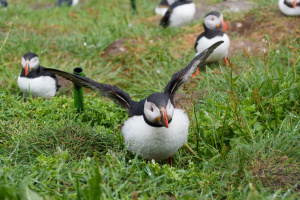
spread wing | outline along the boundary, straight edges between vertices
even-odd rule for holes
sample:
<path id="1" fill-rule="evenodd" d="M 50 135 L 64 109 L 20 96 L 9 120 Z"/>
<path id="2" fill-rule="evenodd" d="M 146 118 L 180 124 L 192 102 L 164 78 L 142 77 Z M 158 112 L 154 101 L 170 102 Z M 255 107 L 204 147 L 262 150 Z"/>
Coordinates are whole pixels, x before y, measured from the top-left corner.
<path id="1" fill-rule="evenodd" d="M 200 65 L 204 64 L 206 60 L 209 56 L 218 46 L 224 42 L 225 41 L 219 41 L 214 44 L 199 54 L 190 62 L 188 66 L 179 71 L 173 75 L 170 81 L 165 88 L 165 94 L 170 95 L 173 97 L 178 90 L 184 83 L 188 82 L 189 78 L 195 71 Z"/>
<path id="2" fill-rule="evenodd" d="M 131 110 L 131 106 L 137 102 L 132 101 L 129 94 L 125 92 L 116 86 L 109 85 L 107 84 L 99 83 L 88 78 L 74 74 L 73 74 L 50 68 L 44 68 L 44 70 L 58 75 L 66 79 L 71 81 L 77 85 L 88 88 L 94 90 L 99 91 L 100 95 L 107 97 L 111 99 L 117 104 L 121 106 L 122 108 L 126 109 L 129 115 L 132 116 Z"/>

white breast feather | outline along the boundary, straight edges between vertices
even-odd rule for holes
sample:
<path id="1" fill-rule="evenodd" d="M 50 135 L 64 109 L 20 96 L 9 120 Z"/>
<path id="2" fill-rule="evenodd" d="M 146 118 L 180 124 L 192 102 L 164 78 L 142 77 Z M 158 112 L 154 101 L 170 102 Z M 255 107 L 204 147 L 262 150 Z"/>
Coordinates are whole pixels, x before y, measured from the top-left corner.
<path id="1" fill-rule="evenodd" d="M 169 128 L 161 127 L 152 127 L 145 123 L 143 116 L 134 116 L 125 121 L 124 125 L 122 128 L 122 133 L 125 143 L 128 147 L 128 149 L 134 153 L 137 153 L 139 149 L 139 155 L 145 158 L 159 160 L 166 159 L 176 153 L 183 144 L 187 142 L 188 133 L 189 125 L 189 120 L 184 110 L 179 109 L 175 109 L 172 121 L 169 125 Z"/>
<path id="2" fill-rule="evenodd" d="M 78 2 L 80 0 L 73 0 L 72 2 L 72 6 L 75 6 Z"/>
<path id="3" fill-rule="evenodd" d="M 219 61 L 220 60 L 228 55 L 228 51 L 230 44 L 230 40 L 227 34 L 225 32 L 223 36 L 217 36 L 211 39 L 208 39 L 204 37 L 200 38 L 197 44 L 196 49 L 197 53 L 195 54 L 197 55 L 215 43 L 221 40 L 225 41 L 224 42 L 214 50 L 212 54 L 208 57 L 206 61 L 207 63 Z"/>
<path id="4" fill-rule="evenodd" d="M 188 3 L 190 4 L 186 4 L 176 7 L 173 9 L 169 20 L 170 20 L 170 22 L 169 26 L 172 27 L 181 26 L 186 24 L 192 20 L 195 14 L 196 9 L 194 3 Z"/>
<path id="5" fill-rule="evenodd" d="M 43 76 L 35 78 L 20 77 L 19 75 L 17 83 L 21 91 L 27 95 L 29 94 L 29 90 L 33 97 L 41 97 L 50 98 L 54 96 L 56 92 L 56 84 L 55 80 L 51 77 L 47 76 Z"/>

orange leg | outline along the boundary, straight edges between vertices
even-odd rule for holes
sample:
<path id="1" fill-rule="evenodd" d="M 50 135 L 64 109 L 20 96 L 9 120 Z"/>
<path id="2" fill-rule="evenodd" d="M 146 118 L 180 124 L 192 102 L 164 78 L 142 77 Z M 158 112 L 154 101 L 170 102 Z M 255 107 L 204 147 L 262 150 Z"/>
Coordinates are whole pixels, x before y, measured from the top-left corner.
<path id="1" fill-rule="evenodd" d="M 193 75 L 192 73 L 192 77 L 196 77 L 194 76 L 201 74 L 199 71 L 199 68 L 197 68 L 197 70 Z"/>
<path id="2" fill-rule="evenodd" d="M 173 156 L 169 157 L 169 162 L 171 168 L 172 166 L 172 157 Z"/>
<path id="3" fill-rule="evenodd" d="M 226 57 L 224 57 L 225 64 L 229 67 L 230 67 L 230 65 Z"/>

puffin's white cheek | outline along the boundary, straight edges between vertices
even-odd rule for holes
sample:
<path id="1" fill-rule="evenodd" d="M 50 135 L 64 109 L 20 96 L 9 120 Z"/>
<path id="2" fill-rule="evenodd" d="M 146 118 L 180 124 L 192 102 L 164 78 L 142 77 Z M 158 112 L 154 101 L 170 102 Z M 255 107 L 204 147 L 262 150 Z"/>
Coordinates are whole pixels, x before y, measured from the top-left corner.
<path id="1" fill-rule="evenodd" d="M 146 118 L 150 121 L 153 121 L 153 117 L 154 119 L 153 114 L 149 109 L 144 109 L 144 113 Z"/>
<path id="2" fill-rule="evenodd" d="M 25 67 L 25 63 L 26 63 L 24 58 L 22 58 L 21 64 L 23 67 L 24 69 Z"/>

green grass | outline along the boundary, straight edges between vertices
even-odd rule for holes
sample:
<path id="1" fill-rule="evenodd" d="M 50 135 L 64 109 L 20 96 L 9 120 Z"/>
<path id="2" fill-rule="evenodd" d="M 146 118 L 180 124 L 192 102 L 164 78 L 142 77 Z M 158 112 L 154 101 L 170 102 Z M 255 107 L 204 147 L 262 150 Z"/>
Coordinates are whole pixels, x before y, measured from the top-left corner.
<path id="1" fill-rule="evenodd" d="M 70 72 L 75 67 L 83 67 L 85 75 L 99 82 L 116 85 L 129 93 L 134 100 L 139 100 L 154 92 L 161 92 L 173 74 L 188 64 L 194 56 L 193 46 L 186 46 L 185 36 L 196 32 L 191 27 L 203 22 L 200 20 L 187 27 L 163 30 L 157 25 L 159 18 L 152 17 L 157 2 L 137 1 L 139 14 L 131 16 L 129 1 L 122 0 L 110 1 L 81 1 L 76 8 L 50 8 L 54 4 L 43 1 L 26 0 L 10 2 L 7 11 L 1 11 L 0 20 L 0 43 L 5 43 L 0 54 L 0 199 L 152 199 L 299 199 L 300 183 L 300 111 L 299 107 L 300 91 L 300 61 L 299 36 L 287 33 L 282 41 L 272 40 L 272 30 L 267 29 L 255 30 L 259 34 L 264 33 L 268 42 L 267 53 L 250 54 L 242 50 L 236 55 L 231 56 L 231 67 L 227 67 L 223 62 L 204 67 L 201 74 L 190 81 L 180 93 L 184 93 L 186 100 L 179 103 L 187 112 L 191 121 L 187 146 L 183 146 L 174 156 L 172 169 L 165 161 L 147 163 L 126 150 L 120 130 L 123 123 L 128 117 L 126 112 L 107 99 L 100 97 L 96 92 L 85 90 L 85 109 L 80 116 L 73 107 L 72 85 L 62 89 L 55 98 L 45 101 L 39 98 L 25 98 L 19 90 L 16 83 L 21 69 L 21 57 L 29 51 L 35 52 L 40 58 L 42 66 L 55 68 Z M 277 1 L 266 1 L 257 5 L 264 12 L 257 12 L 257 9 L 241 15 L 228 14 L 232 20 L 239 20 L 243 15 L 252 16 L 259 21 L 270 20 L 264 11 L 277 13 Z M 103 54 L 104 50 L 121 37 L 125 40 L 125 51 L 116 55 Z M 228 31 L 232 41 L 244 36 Z M 201 100 L 193 98 L 194 94 L 201 94 Z M 281 26 L 279 18 L 275 25 Z"/>

